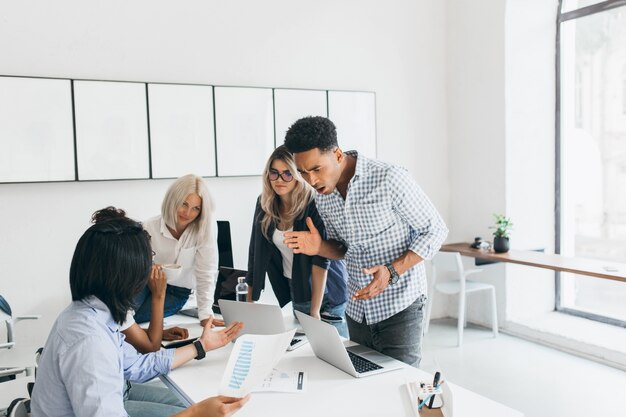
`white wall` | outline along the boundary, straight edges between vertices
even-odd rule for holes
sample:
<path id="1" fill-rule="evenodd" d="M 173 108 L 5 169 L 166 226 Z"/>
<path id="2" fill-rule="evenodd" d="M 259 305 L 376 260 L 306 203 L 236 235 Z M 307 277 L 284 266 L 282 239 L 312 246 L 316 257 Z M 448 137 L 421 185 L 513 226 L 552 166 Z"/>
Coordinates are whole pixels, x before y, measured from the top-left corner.
<path id="1" fill-rule="evenodd" d="M 447 2 L 447 85 L 450 194 L 449 242 L 473 241 L 475 235 L 491 241 L 491 232 L 488 228 L 493 222 L 492 213 L 504 213 L 506 208 L 505 195 L 505 149 L 504 34 L 505 2 L 500 0 L 452 0 Z M 497 284 L 497 303 L 503 306 L 505 301 L 504 268 L 501 264 L 484 267 L 485 271 L 478 279 Z M 481 294 L 471 295 L 467 304 L 469 321 L 489 322 L 488 299 Z M 450 297 L 446 315 L 457 317 L 457 297 Z M 476 267 L 469 260 L 465 260 L 467 268 Z M 500 320 L 504 318 L 503 310 L 499 309 Z"/>
<path id="2" fill-rule="evenodd" d="M 557 1 L 533 0 L 456 0 L 448 2 L 447 79 L 448 129 L 450 176 L 450 242 L 471 241 L 475 235 L 492 241 L 493 213 L 502 213 L 512 218 L 515 226 L 511 236 L 511 247 L 518 249 L 544 248 L 549 252 L 553 250 L 554 234 L 554 48 Z M 518 266 L 497 264 L 483 267 L 484 273 L 471 277 L 495 284 L 500 324 L 510 319 L 552 309 L 554 305 L 554 282 L 552 272 Z M 468 303 L 468 320 L 489 325 L 490 321 L 488 294 L 475 294 Z M 456 300 L 446 308 L 448 315 L 456 316 Z M 474 267 L 470 260 L 466 260 L 466 267 Z"/>
<path id="3" fill-rule="evenodd" d="M 385 2 L 360 0 L 301 2 L 291 0 L 243 1 L 193 0 L 181 3 L 159 0 L 116 1 L 68 0 L 51 2 L 39 0 L 17 2 L 0 0 L 0 75 L 26 75 L 109 80 L 148 81 L 250 86 L 369 90 L 377 93 L 377 138 L 379 158 L 408 167 L 446 219 L 449 189 L 446 136 L 445 51 L 446 22 L 445 3 L 436 1 L 394 0 Z M 32 348 L 42 344 L 56 315 L 69 302 L 68 269 L 74 246 L 94 210 L 110 204 L 127 209 L 130 216 L 141 220 L 158 212 L 161 199 L 169 180 L 50 184 L 0 185 L 0 255 L 4 269 L 0 284 L 0 291 L 12 304 L 16 312 L 44 314 L 40 322 L 20 323 L 17 342 L 30 354 Z M 231 220 L 236 266 L 246 268 L 247 244 L 254 201 L 259 190 L 259 177 L 207 180 L 217 204 L 217 218 Z"/>
<path id="4" fill-rule="evenodd" d="M 506 200 L 507 214 L 514 219 L 515 229 L 513 236 L 514 247 L 522 249 L 544 249 L 549 253 L 554 253 L 555 227 L 554 199 L 555 181 L 555 55 L 557 0 L 508 0 L 506 14 L 505 57 L 506 88 Z M 512 265 L 508 265 L 506 282 L 507 288 L 506 313 L 508 321 L 526 318 L 554 309 L 555 301 L 554 273 L 550 271 Z"/>

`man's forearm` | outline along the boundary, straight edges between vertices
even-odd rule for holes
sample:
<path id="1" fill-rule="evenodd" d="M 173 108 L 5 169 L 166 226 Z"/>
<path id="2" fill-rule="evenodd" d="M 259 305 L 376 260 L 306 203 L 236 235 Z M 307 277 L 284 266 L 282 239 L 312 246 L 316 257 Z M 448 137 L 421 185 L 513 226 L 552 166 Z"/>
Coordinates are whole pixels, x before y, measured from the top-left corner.
<path id="1" fill-rule="evenodd" d="M 334 240 L 322 240 L 320 245 L 320 249 L 318 255 L 328 259 L 336 260 L 343 259 L 345 255 L 347 249 L 343 244 L 338 241 Z"/>
<path id="2" fill-rule="evenodd" d="M 423 258 L 422 258 L 414 252 L 410 250 L 405 251 L 400 257 L 393 261 L 392 264 L 399 275 L 403 274 L 414 266 L 423 261 Z"/>
<path id="3" fill-rule="evenodd" d="M 325 286 L 326 286 L 327 272 L 326 270 L 316 265 L 313 265 L 311 275 L 311 312 L 315 312 L 317 316 L 320 312 L 323 299 Z"/>

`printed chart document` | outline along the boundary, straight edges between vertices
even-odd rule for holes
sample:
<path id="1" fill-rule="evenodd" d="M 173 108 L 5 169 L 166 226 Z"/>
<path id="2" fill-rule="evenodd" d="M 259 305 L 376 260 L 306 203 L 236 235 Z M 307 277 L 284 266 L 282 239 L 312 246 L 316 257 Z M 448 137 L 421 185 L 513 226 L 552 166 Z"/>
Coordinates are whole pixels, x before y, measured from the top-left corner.
<path id="1" fill-rule="evenodd" d="M 296 393 L 304 392 L 305 390 L 307 378 L 306 377 L 306 373 L 302 371 L 282 371 L 275 369 L 266 377 L 261 384 L 252 389 L 252 392 L 273 392 Z"/>
<path id="2" fill-rule="evenodd" d="M 241 397 L 246 395 L 263 382 L 283 356 L 295 333 L 295 328 L 286 332 L 274 335 L 262 335 L 246 334 L 241 336 L 236 340 L 235 345 L 231 353 L 220 385 L 219 394 L 234 397 Z"/>

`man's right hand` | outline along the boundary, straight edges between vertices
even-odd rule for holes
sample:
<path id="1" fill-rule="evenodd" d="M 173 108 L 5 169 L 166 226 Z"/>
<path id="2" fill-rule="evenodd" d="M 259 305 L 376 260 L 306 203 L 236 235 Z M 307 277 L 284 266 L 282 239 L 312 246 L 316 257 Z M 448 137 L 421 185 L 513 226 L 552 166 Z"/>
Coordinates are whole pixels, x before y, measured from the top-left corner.
<path id="1" fill-rule="evenodd" d="M 322 244 L 322 238 L 319 232 L 315 226 L 311 218 L 307 216 L 306 223 L 309 231 L 292 231 L 284 233 L 284 242 L 288 247 L 292 249 L 295 254 L 300 254 L 300 253 L 311 256 L 318 255 Z"/>

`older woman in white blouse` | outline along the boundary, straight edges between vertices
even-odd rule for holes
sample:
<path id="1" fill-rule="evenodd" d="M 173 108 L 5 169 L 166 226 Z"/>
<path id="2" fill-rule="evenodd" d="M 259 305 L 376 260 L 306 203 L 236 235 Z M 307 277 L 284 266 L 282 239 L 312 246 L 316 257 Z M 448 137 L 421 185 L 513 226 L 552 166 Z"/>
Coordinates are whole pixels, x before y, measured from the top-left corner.
<path id="1" fill-rule="evenodd" d="M 217 225 L 213 211 L 213 203 L 206 185 L 201 177 L 190 174 L 179 178 L 169 187 L 163 201 L 160 215 L 147 220 L 143 225 L 151 237 L 151 243 L 154 253 L 154 261 L 156 265 L 177 264 L 181 266 L 181 272 L 174 278 L 168 278 L 164 308 L 164 317 L 170 316 L 178 312 L 187 301 L 192 289 L 196 289 L 196 295 L 199 318 L 203 326 L 212 315 L 213 296 L 218 270 Z M 145 322 L 151 319 L 152 302 L 151 291 L 147 286 L 135 300 L 138 307 L 134 313 L 134 322 Z M 124 327 L 132 325 L 132 320 L 127 320 Z"/>

